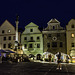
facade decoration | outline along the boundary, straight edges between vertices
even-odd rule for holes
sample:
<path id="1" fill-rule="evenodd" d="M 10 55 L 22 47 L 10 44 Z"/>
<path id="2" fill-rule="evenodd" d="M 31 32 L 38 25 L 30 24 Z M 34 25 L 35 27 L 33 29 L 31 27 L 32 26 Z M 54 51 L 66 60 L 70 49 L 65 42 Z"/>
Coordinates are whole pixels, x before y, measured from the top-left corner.
<path id="1" fill-rule="evenodd" d="M 66 30 L 62 27 L 60 26 L 60 22 L 56 19 L 51 19 L 47 24 L 49 25 L 42 31 L 43 35 L 43 40 L 44 38 L 43 42 L 44 44 L 43 48 L 44 46 L 44 52 L 48 52 L 47 51 L 52 53 L 55 54 L 58 52 L 61 52 L 66 54 L 67 50 L 66 52 Z"/>

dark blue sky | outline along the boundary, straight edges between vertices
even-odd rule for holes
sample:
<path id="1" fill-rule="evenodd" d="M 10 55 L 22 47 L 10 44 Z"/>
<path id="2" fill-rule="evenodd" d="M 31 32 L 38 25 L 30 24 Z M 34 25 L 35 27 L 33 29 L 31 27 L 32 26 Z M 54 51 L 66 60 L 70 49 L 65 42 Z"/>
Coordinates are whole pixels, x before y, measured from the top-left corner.
<path id="1" fill-rule="evenodd" d="M 7 19 L 15 26 L 16 13 L 17 14 L 20 16 L 19 21 L 19 29 L 20 27 L 24 29 L 25 25 L 26 25 L 31 22 L 33 22 L 41 27 L 46 27 L 47 25 L 47 23 L 50 19 L 55 18 L 61 22 L 61 26 L 65 26 L 71 18 L 75 18 L 75 1 L 73 0 L 1 0 L 0 3 L 0 24 L 2 24 L 2 22 L 6 19 Z"/>

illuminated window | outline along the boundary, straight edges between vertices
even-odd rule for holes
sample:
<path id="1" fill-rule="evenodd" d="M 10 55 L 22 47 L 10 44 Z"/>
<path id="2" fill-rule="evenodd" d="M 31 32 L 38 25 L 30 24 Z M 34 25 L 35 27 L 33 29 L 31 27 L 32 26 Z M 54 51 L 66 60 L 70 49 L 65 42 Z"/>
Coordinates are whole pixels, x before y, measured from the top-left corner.
<path id="1" fill-rule="evenodd" d="M 9 28 L 8 33 L 10 33 L 11 32 Z"/>
<path id="2" fill-rule="evenodd" d="M 74 37 L 74 33 L 71 34 L 72 38 Z"/>

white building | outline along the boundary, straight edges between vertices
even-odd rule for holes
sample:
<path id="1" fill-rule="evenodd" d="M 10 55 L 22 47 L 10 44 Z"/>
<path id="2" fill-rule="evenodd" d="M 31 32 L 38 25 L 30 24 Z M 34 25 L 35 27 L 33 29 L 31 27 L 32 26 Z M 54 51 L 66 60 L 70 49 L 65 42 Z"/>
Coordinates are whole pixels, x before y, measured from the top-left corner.
<path id="1" fill-rule="evenodd" d="M 23 49 L 24 54 L 28 54 L 27 55 L 31 54 L 35 55 L 44 53 L 43 52 L 43 37 L 41 31 L 39 30 L 37 25 L 32 22 L 30 23 L 26 26 L 25 25 L 25 29 L 21 36 L 21 42 Z"/>
<path id="2" fill-rule="evenodd" d="M 7 20 L 6 19 L 0 27 L 0 49 L 2 49 L 6 50 L 12 48 L 10 47 L 14 48 L 14 44 L 16 39 L 16 31 L 14 26 Z M 19 35 L 19 42 L 20 40 L 20 33 Z"/>

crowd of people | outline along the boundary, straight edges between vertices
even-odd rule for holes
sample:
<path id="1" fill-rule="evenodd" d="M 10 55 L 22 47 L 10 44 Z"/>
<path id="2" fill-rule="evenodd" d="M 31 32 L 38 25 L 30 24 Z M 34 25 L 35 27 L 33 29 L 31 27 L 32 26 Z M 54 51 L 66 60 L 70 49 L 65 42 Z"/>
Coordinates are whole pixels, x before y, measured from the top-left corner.
<path id="1" fill-rule="evenodd" d="M 2 63 L 10 62 L 8 63 L 17 62 L 24 62 L 29 61 L 28 57 L 26 57 L 20 56 L 22 57 L 17 56 L 16 58 L 16 56 L 12 57 L 8 55 L 5 57 L 3 55 L 2 59 Z"/>
<path id="2" fill-rule="evenodd" d="M 16 56 L 16 55 L 13 57 L 12 57 L 8 55 L 5 57 L 3 55 L 2 59 L 2 63 L 8 62 L 12 63 L 13 62 L 25 62 L 30 61 L 30 57 L 31 58 L 35 58 L 35 56 L 29 56 L 29 57 L 25 55 L 26 56 L 21 55 L 23 56 Z M 55 62 L 56 60 L 57 66 L 56 70 L 57 69 L 58 70 L 62 70 L 62 66 L 61 63 L 62 61 L 61 56 L 61 52 L 58 52 L 56 56 L 57 58 L 57 60 L 53 59 L 53 57 L 50 53 L 48 56 L 48 62 Z M 40 56 L 35 60 L 41 60 L 41 56 Z M 44 61 L 43 59 L 42 61 Z M 35 59 L 33 59 L 33 60 L 34 60 Z"/>

